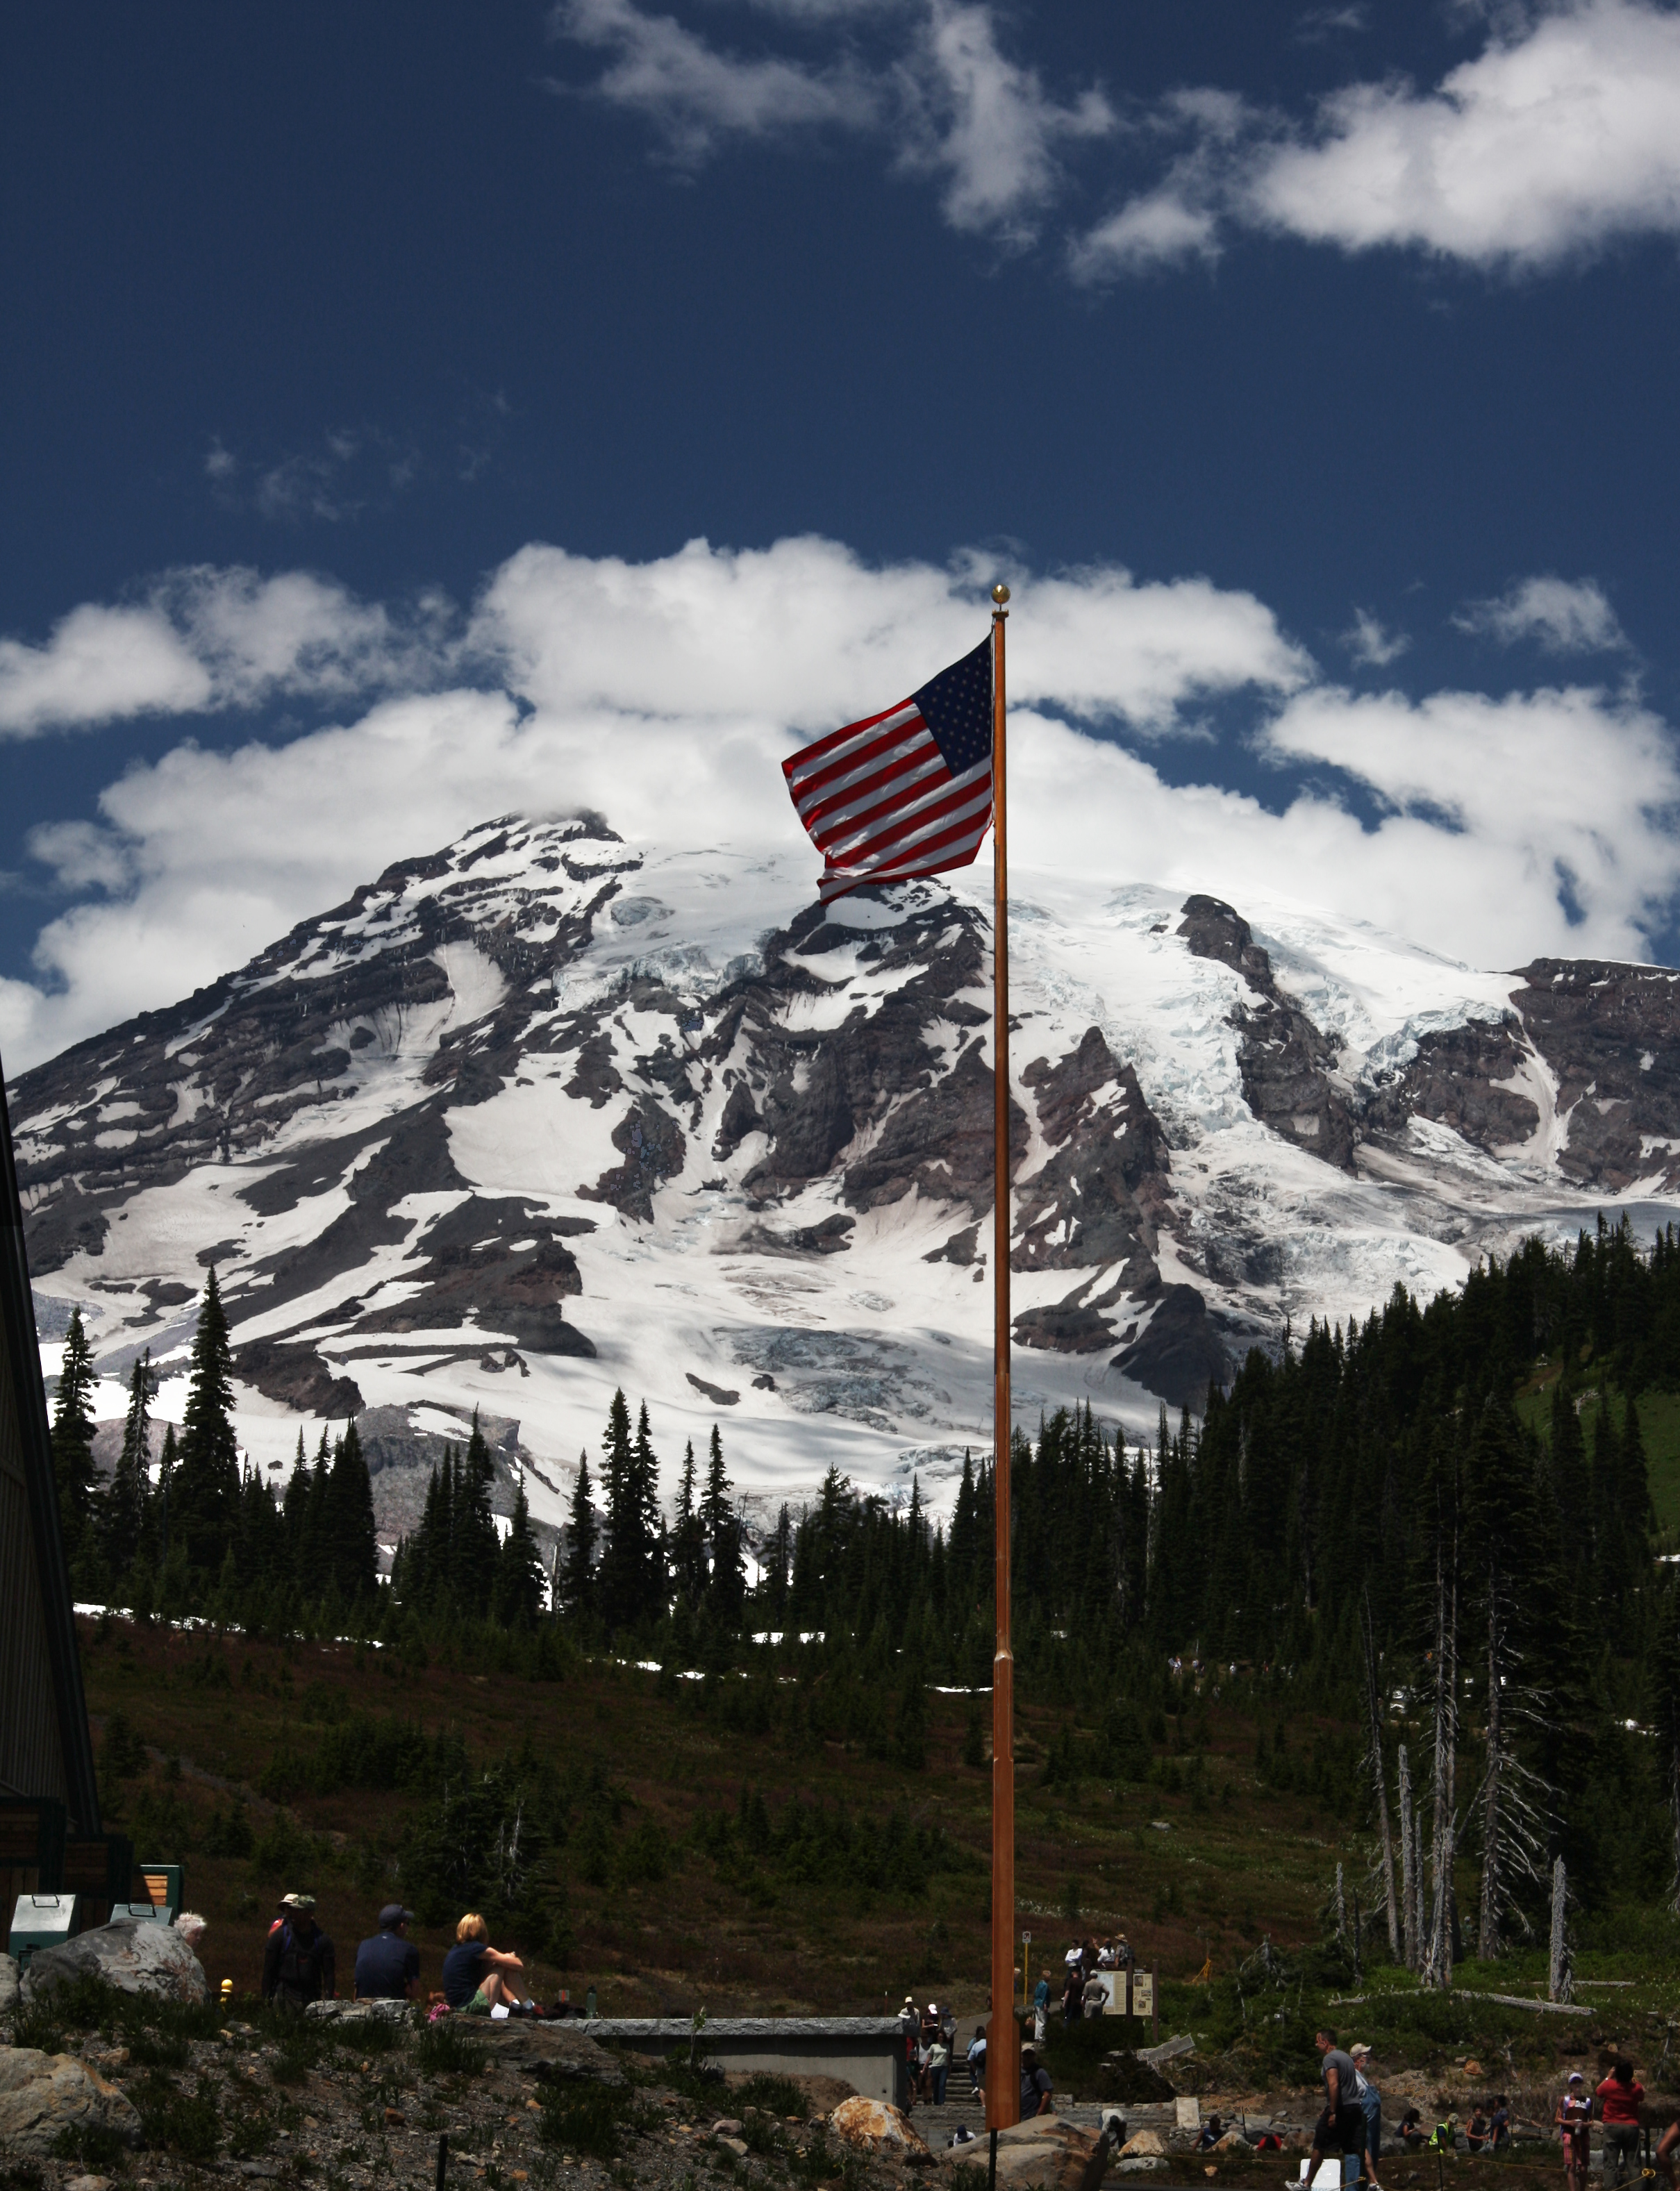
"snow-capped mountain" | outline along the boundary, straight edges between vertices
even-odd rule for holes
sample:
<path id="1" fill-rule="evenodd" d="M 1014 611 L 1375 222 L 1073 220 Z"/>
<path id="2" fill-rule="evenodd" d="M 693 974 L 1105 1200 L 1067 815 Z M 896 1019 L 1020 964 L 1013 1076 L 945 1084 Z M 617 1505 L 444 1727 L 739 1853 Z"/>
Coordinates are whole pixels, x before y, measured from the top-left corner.
<path id="1" fill-rule="evenodd" d="M 391 1471 L 381 1505 L 390 1527 L 407 1513 L 415 1462 L 480 1408 L 509 1454 L 523 1454 L 537 1515 L 557 1521 L 579 1448 L 594 1450 L 613 1386 L 647 1400 L 666 1471 L 719 1420 L 737 1482 L 763 1497 L 800 1496 L 834 1462 L 858 1481 L 933 1488 L 990 1437 L 991 1068 L 989 869 L 817 906 L 806 862 L 629 846 L 596 819 L 486 823 L 436 856 L 402 862 L 206 991 L 84 1043 L 15 1083 L 11 1098 L 47 1369 L 72 1302 L 90 1317 L 115 1414 L 121 1377 L 142 1346 L 179 1375 L 207 1267 L 215 1265 L 234 1324 L 243 1433 L 253 1458 L 278 1468 L 303 1428 L 362 1411 Z M 1145 1431 L 1165 1401 L 1193 1406 L 1247 1345 L 1317 1317 L 1363 1316 L 1398 1282 L 1429 1293 L 1533 1228 L 1569 1236 L 1597 1211 L 1630 1208 L 1642 1229 L 1680 1214 L 1680 976 L 1663 969 L 1540 961 L 1519 973 L 1483 972 L 1284 902 L 1247 905 L 1028 873 L 1012 878 L 1015 1394 L 1024 1422 L 1064 1399 Z"/>

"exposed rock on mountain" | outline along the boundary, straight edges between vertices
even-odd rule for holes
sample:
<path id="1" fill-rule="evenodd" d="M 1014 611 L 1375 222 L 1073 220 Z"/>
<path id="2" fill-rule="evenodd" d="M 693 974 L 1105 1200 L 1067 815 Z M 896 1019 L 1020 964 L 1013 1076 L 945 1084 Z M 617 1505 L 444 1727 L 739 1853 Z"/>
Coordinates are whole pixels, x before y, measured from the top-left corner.
<path id="1" fill-rule="evenodd" d="M 83 1306 L 112 1379 L 147 1346 L 179 1376 L 204 1269 L 217 1266 L 234 1334 L 245 1437 L 265 1467 L 288 1455 L 299 1420 L 358 1415 L 365 1433 L 432 1456 L 499 1393 L 519 1392 L 519 1454 L 539 1517 L 557 1520 L 578 1450 L 595 1443 L 614 1385 L 649 1399 L 667 1465 L 726 1408 L 734 1472 L 750 1485 L 809 1488 L 831 1463 L 875 1482 L 960 1472 L 962 1449 L 989 1443 L 993 1097 L 988 916 L 963 877 L 813 905 L 805 858 L 746 861 L 723 849 L 636 851 L 594 817 L 546 824 L 505 818 L 385 874 L 172 1011 L 144 1016 L 23 1077 L 12 1097 L 48 1369 L 71 1301 Z M 1571 1230 L 1612 1192 L 1662 1218 L 1680 1175 L 1676 976 L 1660 969 L 1536 964 L 1521 976 L 1485 975 L 1300 910 L 1029 876 L 1013 912 L 1012 1280 L 1020 1413 L 1080 1399 L 1146 1429 L 1159 1401 L 1196 1408 L 1250 1342 L 1273 1343 L 1287 1317 L 1362 1315 L 1398 1280 L 1427 1292 L 1535 1224 Z M 397 1526 L 425 1471 L 391 1463 L 375 1478 L 382 1528 Z"/>

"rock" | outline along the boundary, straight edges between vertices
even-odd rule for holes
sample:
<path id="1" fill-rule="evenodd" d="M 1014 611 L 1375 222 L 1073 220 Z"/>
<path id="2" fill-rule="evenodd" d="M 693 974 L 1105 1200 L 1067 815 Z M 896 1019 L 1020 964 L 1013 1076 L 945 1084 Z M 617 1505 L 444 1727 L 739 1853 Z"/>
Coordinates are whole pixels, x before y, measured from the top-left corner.
<path id="1" fill-rule="evenodd" d="M 0 2148 L 12 2153 L 44 2156 L 50 2154 L 63 2131 L 82 2129 L 109 2131 L 131 2147 L 141 2144 L 141 2129 L 138 2112 L 122 2092 L 73 2057 L 28 2048 L 0 2048 Z"/>
<path id="2" fill-rule="evenodd" d="M 1250 2149 L 1250 2143 L 1238 2130 L 1227 2131 L 1216 2142 L 1213 2149 L 1216 2151 L 1246 2151 Z"/>
<path id="3" fill-rule="evenodd" d="M 1466 2060 L 1463 2065 L 1463 2074 L 1467 2077 L 1473 2080 L 1478 2080 L 1485 2076 L 1485 2072 L 1479 2062 L 1472 2058 Z"/>
<path id="4" fill-rule="evenodd" d="M 1161 2073 L 1153 2062 L 1121 2048 L 1102 2057 L 1097 2072 L 1098 2097 L 1104 2101 L 1115 2101 L 1131 2105 L 1172 2102 L 1176 2097 L 1176 2089 Z"/>
<path id="5" fill-rule="evenodd" d="M 739 2119 L 722 2118 L 715 2121 L 712 2127 L 712 2136 L 720 2137 L 739 2137 L 743 2126 Z"/>
<path id="6" fill-rule="evenodd" d="M 1164 2157 L 1166 2147 L 1159 2133 L 1152 2130 L 1143 2130 L 1135 2134 L 1121 2149 L 1121 2158 Z"/>
<path id="7" fill-rule="evenodd" d="M 19 2005 L 20 1988 L 20 1975 L 19 1962 L 9 1955 L 0 1954 L 0 2013 L 11 2011 Z"/>
<path id="8" fill-rule="evenodd" d="M 844 2143 L 872 2157 L 907 2161 L 925 2161 L 932 2157 L 926 2145 L 898 2108 L 859 2096 L 842 2102 L 829 2118 L 829 2127 Z"/>
<path id="9" fill-rule="evenodd" d="M 618 2061 L 573 2021 L 552 2022 L 510 2017 L 505 2020 L 472 2019 L 478 2029 L 474 2034 L 487 2042 L 493 2059 L 517 2065 L 544 2082 L 593 2081 L 617 2088 L 625 2084 L 624 2071 Z"/>
<path id="10" fill-rule="evenodd" d="M 1165 2158 L 1148 2155 L 1137 2155 L 1128 2158 L 1124 2157 L 1117 2163 L 1117 2173 L 1126 2174 L 1153 2171 L 1165 2168 Z"/>
<path id="11" fill-rule="evenodd" d="M 22 1997 L 31 2004 L 57 1986 L 91 1975 L 126 1993 L 151 1995 L 201 2005 L 208 2000 L 209 1989 L 204 1971 L 185 1938 L 174 1927 L 141 1919 L 122 1919 L 79 1934 L 52 1948 L 36 1951 L 22 1981 Z"/>
<path id="12" fill-rule="evenodd" d="M 384 2020 L 408 2021 L 413 2013 L 413 2004 L 401 2000 L 376 2000 L 350 2001 L 333 1999 L 307 2003 L 303 2012 L 305 2017 L 316 2020 L 356 2023 Z"/>
<path id="13" fill-rule="evenodd" d="M 732 2136 L 723 2136 L 717 2139 L 718 2143 L 740 2158 L 745 2159 L 749 2149 L 743 2140 Z"/>
<path id="14" fill-rule="evenodd" d="M 64 2186 L 64 2191 L 111 2191 L 112 2179 L 102 2174 L 83 2174 L 69 2179 Z"/>

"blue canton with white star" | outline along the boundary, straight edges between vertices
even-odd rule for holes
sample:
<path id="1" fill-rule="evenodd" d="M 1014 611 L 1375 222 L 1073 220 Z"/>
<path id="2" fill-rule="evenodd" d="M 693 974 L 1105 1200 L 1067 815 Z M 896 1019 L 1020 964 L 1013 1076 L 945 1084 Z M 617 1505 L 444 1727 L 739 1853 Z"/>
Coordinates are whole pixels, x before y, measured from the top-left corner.
<path id="1" fill-rule="evenodd" d="M 969 654 L 934 678 L 912 695 L 953 777 L 960 776 L 988 759 L 991 754 L 993 727 L 993 680 L 992 642 L 989 637 Z"/>

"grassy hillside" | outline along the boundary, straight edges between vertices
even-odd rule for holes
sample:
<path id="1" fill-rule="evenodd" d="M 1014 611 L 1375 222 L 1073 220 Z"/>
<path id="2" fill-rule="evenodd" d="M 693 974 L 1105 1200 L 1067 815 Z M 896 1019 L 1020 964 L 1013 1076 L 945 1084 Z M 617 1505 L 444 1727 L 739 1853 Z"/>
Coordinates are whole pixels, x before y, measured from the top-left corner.
<path id="1" fill-rule="evenodd" d="M 1649 1481 L 1661 1544 L 1671 1547 L 1680 1537 L 1680 1392 L 1646 1391 L 1636 1404 L 1649 1465 Z M 1517 1412 L 1525 1424 L 1549 1441 L 1551 1394 L 1559 1372 L 1556 1364 L 1544 1365 L 1516 1396 Z M 1623 1420 L 1626 1396 L 1609 1380 L 1581 1396 L 1578 1417 L 1589 1454 L 1600 1412 L 1607 1403 L 1618 1430 Z"/>
<path id="2" fill-rule="evenodd" d="M 185 1854 L 191 1903 L 210 1918 L 210 1974 L 253 1986 L 274 1900 L 290 1887 L 316 1892 L 346 1980 L 352 1947 L 389 1895 L 417 1901 L 421 1882 L 395 1869 L 427 1791 L 318 1786 L 331 1730 L 370 1718 L 458 1737 L 473 1767 L 532 1752 L 554 1767 L 552 1875 L 572 1943 L 544 1960 L 544 1983 L 597 1987 L 601 2008 L 627 2013 L 760 2009 L 872 2012 L 913 1988 L 983 2009 L 989 1889 L 989 1765 L 961 1762 L 977 1733 L 965 1698 L 931 1698 L 926 1769 L 914 1773 L 846 1746 L 760 1723 L 796 1683 L 670 1683 L 617 1665 L 580 1663 L 550 1682 L 414 1664 L 356 1646 L 271 1645 L 116 1621 L 83 1624 L 83 1663 L 97 1746 L 145 1762 L 126 1778 L 105 1777 L 112 1815 L 134 1827 L 143 1858 Z M 1281 1943 L 1309 1940 L 1338 1860 L 1363 1877 L 1360 1839 L 1314 1795 L 1261 1788 L 1254 1772 L 1256 1726 L 1208 1685 L 1182 1716 L 1158 1724 L 1148 1778 L 1124 1783 L 1042 1778 L 1046 1755 L 1079 1734 L 1063 1717 L 1027 1706 L 1017 1746 L 1021 1923 L 1056 1961 L 1075 1908 L 1082 1929 L 1126 1930 L 1144 1965 L 1186 1978 L 1208 1961 L 1227 1971 L 1267 1932 Z M 851 1853 L 779 1845 L 784 1806 L 795 1800 L 850 1822 Z M 1299 1718 L 1288 1739 L 1308 1778 L 1313 1748 L 1342 1750 L 1346 1732 Z M 419 1926 L 427 1983 L 436 1984 L 446 1932 Z M 742 1828 L 743 1796 L 763 1799 L 772 1842 Z"/>

